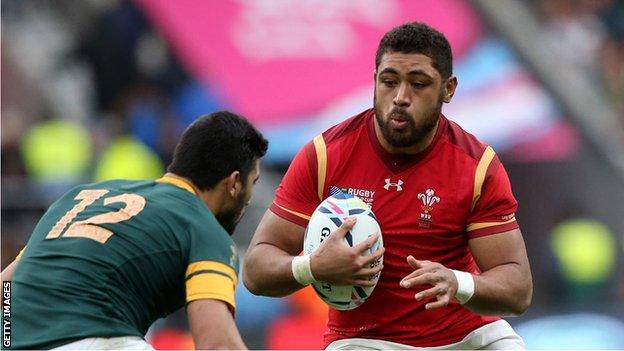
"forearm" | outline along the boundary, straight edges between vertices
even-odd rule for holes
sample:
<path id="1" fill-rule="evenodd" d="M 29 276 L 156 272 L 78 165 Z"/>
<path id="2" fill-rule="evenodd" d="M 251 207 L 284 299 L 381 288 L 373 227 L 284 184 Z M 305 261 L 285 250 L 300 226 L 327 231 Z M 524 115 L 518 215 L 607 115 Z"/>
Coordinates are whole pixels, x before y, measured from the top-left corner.
<path id="1" fill-rule="evenodd" d="M 224 301 L 208 299 L 191 301 L 187 306 L 187 311 L 189 319 L 189 325 L 190 329 L 196 349 L 247 349 L 239 333 L 234 320 L 232 312 L 228 306 Z"/>
<path id="2" fill-rule="evenodd" d="M 246 254 L 244 262 L 243 281 L 248 290 L 256 295 L 260 295 L 276 297 L 280 297 L 288 295 L 304 287 L 293 278 L 291 264 L 294 256 L 275 246 L 267 243 L 260 243 L 255 246 Z"/>
<path id="3" fill-rule="evenodd" d="M 473 296 L 464 306 L 477 313 L 483 315 L 512 316 L 516 316 L 524 313 L 531 303 L 532 295 L 532 281 L 530 271 L 521 265 L 516 263 L 507 263 L 493 268 L 478 275 L 473 275 L 475 286 L 475 292 Z"/>

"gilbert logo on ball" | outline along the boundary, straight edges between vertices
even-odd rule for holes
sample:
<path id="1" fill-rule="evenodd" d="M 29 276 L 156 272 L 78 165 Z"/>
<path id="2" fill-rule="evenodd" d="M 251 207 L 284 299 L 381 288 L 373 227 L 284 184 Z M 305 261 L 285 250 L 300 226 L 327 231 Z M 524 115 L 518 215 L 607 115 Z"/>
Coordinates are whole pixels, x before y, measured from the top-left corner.
<path id="1" fill-rule="evenodd" d="M 370 207 L 359 198 L 347 193 L 338 192 L 324 200 L 315 210 L 306 229 L 304 241 L 304 253 L 309 254 L 315 251 L 326 238 L 340 226 L 346 217 L 356 217 L 357 221 L 352 230 L 345 235 L 345 241 L 347 245 L 354 246 L 363 241 L 376 232 L 380 233 L 379 238 L 371 248 L 363 254 L 367 255 L 375 252 L 383 247 L 380 227 Z M 321 299 L 331 307 L 338 310 L 349 310 L 360 306 L 371 294 L 376 286 L 366 287 L 343 285 L 334 285 L 324 282 L 317 282 L 312 284 L 314 289 Z M 380 277 L 379 273 L 368 278 L 376 284 Z M 382 263 L 383 257 L 372 263 L 369 267 L 374 267 Z"/>

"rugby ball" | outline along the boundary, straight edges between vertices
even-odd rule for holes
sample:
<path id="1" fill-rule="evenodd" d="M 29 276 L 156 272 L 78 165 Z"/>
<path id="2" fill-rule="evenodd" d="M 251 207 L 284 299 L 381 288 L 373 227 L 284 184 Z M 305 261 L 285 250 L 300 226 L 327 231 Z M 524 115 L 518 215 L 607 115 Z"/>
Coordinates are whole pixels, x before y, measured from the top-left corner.
<path id="1" fill-rule="evenodd" d="M 363 254 L 367 255 L 383 248 L 383 243 L 380 227 L 370 207 L 358 197 L 341 191 L 337 191 L 322 202 L 316 209 L 311 217 L 305 232 L 304 245 L 304 254 L 310 254 L 316 250 L 324 240 L 340 226 L 346 217 L 357 217 L 356 223 L 350 232 L 345 235 L 345 241 L 347 245 L 354 246 L 363 241 L 376 232 L 380 233 L 379 238 L 373 246 Z M 369 287 L 334 285 L 324 282 L 316 282 L 311 284 L 318 296 L 331 307 L 338 310 L 351 310 L 361 305 L 371 295 L 375 286 Z M 380 276 L 380 272 L 369 278 L 376 284 Z M 383 256 L 380 259 L 372 263 L 371 268 L 383 262 Z"/>

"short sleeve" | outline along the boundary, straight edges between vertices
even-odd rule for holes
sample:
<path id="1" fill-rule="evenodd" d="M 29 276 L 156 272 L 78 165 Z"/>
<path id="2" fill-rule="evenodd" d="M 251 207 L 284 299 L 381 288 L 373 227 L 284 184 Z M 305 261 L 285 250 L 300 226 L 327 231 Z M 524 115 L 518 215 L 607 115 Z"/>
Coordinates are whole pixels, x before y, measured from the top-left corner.
<path id="1" fill-rule="evenodd" d="M 510 182 L 506 172 L 498 157 L 494 155 L 482 179 L 482 185 L 478 190 L 475 184 L 475 193 L 474 206 L 467 222 L 467 233 L 469 239 L 489 235 L 505 232 L 518 228 L 518 224 L 515 217 L 515 213 L 517 210 L 517 202 L 513 195 Z M 476 177 L 478 183 L 479 172 L 477 171 Z"/>
<path id="2" fill-rule="evenodd" d="M 291 222 L 299 225 L 305 227 L 316 207 L 320 202 L 318 187 L 319 179 L 318 175 L 319 169 L 318 165 L 317 152 L 314 142 L 310 142 L 300 150 L 291 163 L 278 188 L 276 189 L 274 201 L 270 206 L 270 210 L 277 215 Z"/>
<path id="3" fill-rule="evenodd" d="M 238 281 L 238 275 L 239 261 L 235 246 L 230 236 L 211 215 L 208 225 L 196 226 L 189 231 L 190 239 L 189 263 L 186 272 L 186 302 L 202 299 L 214 299 L 223 301 L 235 308 L 234 292 Z"/>

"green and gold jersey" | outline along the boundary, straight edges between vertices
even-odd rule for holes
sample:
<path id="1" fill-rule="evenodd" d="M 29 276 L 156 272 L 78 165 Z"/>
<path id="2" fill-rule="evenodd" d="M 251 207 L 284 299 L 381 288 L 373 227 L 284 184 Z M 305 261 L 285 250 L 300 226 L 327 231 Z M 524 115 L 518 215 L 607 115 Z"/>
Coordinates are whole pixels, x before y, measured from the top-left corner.
<path id="1" fill-rule="evenodd" d="M 52 205 L 40 220 L 19 259 L 12 282 L 12 349 L 31 349 L 50 348 L 88 337 L 143 336 L 154 321 L 182 307 L 188 302 L 199 299 L 213 299 L 222 300 L 234 308 L 234 290 L 237 283 L 238 259 L 233 242 L 204 203 L 198 198 L 190 185 L 176 178 L 165 177 L 155 181 L 132 181 L 118 180 L 80 186 L 70 191 Z"/>

